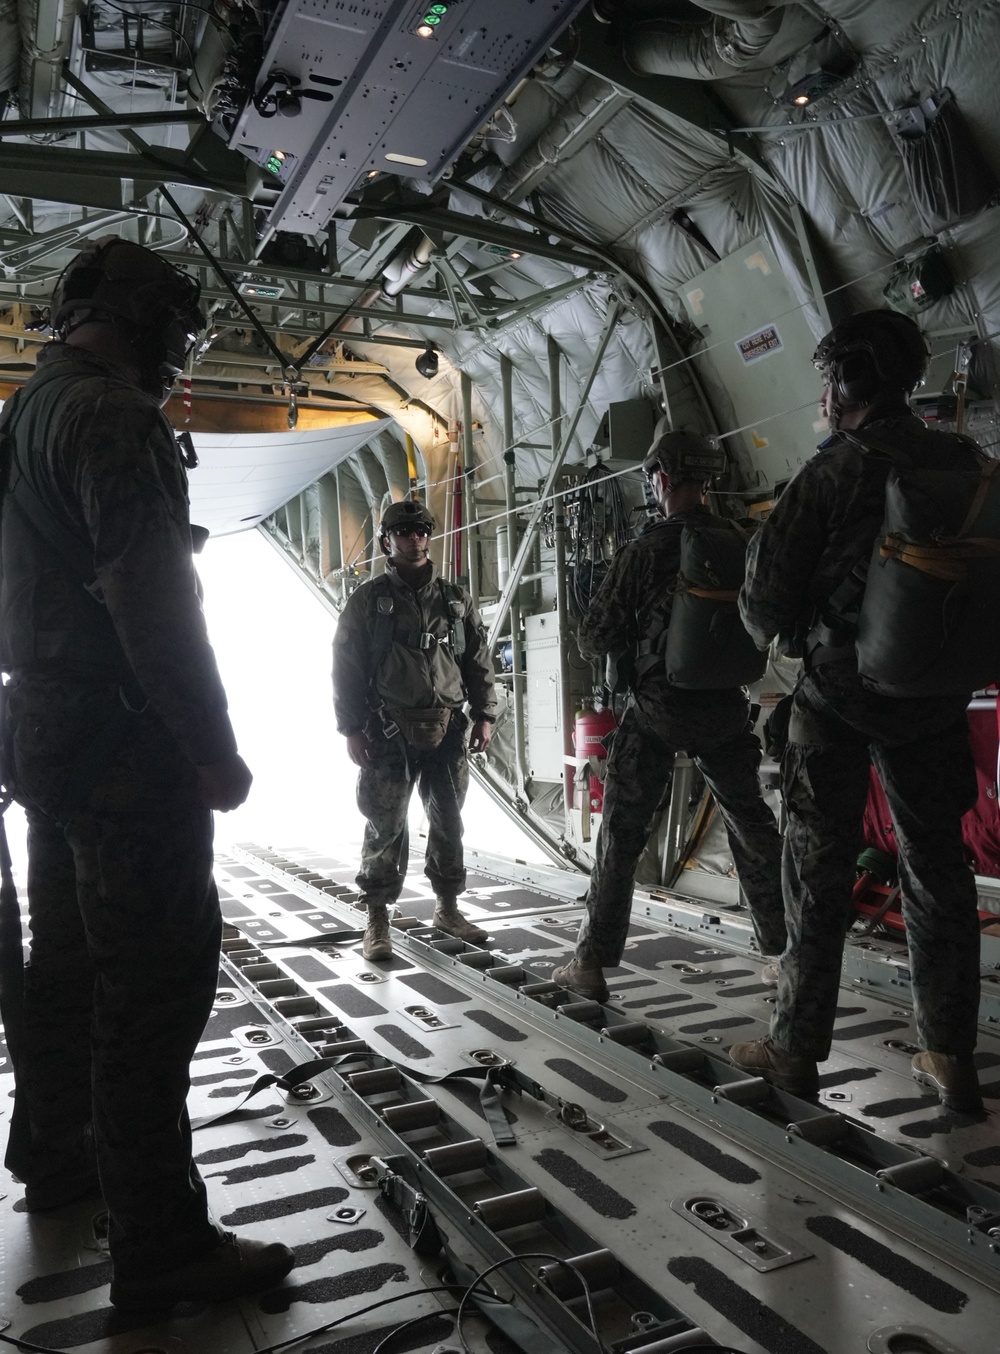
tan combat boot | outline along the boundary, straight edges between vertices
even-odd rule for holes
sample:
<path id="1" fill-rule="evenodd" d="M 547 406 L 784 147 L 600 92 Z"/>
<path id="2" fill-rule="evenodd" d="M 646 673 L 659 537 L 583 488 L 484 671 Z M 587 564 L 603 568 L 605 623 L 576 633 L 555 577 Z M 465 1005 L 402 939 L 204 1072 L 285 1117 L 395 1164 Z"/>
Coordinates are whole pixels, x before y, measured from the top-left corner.
<path id="1" fill-rule="evenodd" d="M 977 1073 L 971 1055 L 963 1057 L 938 1052 L 922 1051 L 913 1056 L 911 1063 L 913 1078 L 919 1084 L 929 1087 L 937 1093 L 940 1101 L 945 1107 L 957 1113 L 970 1114 L 982 1114 L 984 1109 Z"/>
<path id="2" fill-rule="evenodd" d="M 457 899 L 438 896 L 431 925 L 453 937 L 472 944 L 480 944 L 487 939 L 487 932 L 464 917 L 458 909 Z"/>
<path id="3" fill-rule="evenodd" d="M 554 969 L 551 975 L 551 980 L 582 997 L 603 1003 L 609 1000 L 610 994 L 601 966 L 587 956 L 577 951 L 566 966 Z"/>
<path id="4" fill-rule="evenodd" d="M 392 956 L 392 948 L 388 912 L 385 905 L 368 904 L 368 920 L 363 937 L 362 950 L 365 959 L 375 961 L 387 959 Z"/>
<path id="5" fill-rule="evenodd" d="M 736 1044 L 729 1048 L 729 1057 L 733 1065 L 749 1074 L 761 1077 L 772 1085 L 793 1095 L 814 1099 L 819 1090 L 819 1080 L 816 1060 L 790 1053 L 778 1047 L 768 1036 L 760 1040 Z"/>

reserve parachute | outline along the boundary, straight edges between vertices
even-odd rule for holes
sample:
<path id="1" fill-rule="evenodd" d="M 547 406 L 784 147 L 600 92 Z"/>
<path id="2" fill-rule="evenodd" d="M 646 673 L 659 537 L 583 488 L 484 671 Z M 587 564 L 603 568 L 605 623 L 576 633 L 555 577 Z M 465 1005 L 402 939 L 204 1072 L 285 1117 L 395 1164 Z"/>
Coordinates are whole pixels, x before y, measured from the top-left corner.
<path id="1" fill-rule="evenodd" d="M 886 484 L 885 519 L 869 563 L 857 618 L 856 648 L 860 673 L 872 690 L 895 697 L 940 696 L 979 689 L 1000 679 L 1000 461 L 989 459 L 976 468 L 963 469 L 920 466 L 907 452 L 864 432 L 852 436 L 867 451 L 888 456 L 892 465 Z M 970 450 L 976 445 L 961 439 Z"/>
<path id="2" fill-rule="evenodd" d="M 713 517 L 703 525 L 685 525 L 681 533 L 679 574 L 671 596 L 669 619 L 665 626 L 654 625 L 652 634 L 638 645 L 640 672 L 650 672 L 653 658 L 662 658 L 668 682 L 680 688 L 714 690 L 742 687 L 759 679 L 765 671 L 767 656 L 758 650 L 741 622 L 737 601 L 745 576 L 746 552 L 751 532 L 742 524 Z"/>

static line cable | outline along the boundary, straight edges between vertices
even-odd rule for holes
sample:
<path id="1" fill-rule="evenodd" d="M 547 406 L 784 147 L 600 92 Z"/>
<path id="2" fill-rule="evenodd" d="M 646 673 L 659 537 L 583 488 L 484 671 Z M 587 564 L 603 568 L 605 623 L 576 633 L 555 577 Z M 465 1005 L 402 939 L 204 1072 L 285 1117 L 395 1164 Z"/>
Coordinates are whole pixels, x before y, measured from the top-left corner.
<path id="1" fill-rule="evenodd" d="M 813 131 L 848 124 L 890 117 L 907 110 L 903 109 L 889 109 L 876 112 L 809 121 L 802 123 L 775 124 L 762 126 L 744 126 L 727 128 L 719 126 L 710 129 L 725 140 L 734 135 L 747 135 L 763 133 L 788 133 L 804 131 Z"/>
<path id="2" fill-rule="evenodd" d="M 817 405 L 818 400 L 811 400 L 757 420 L 752 423 L 713 435 L 713 440 L 723 441 L 751 428 L 756 428 Z M 456 535 L 507 519 L 511 514 L 504 510 L 453 529 L 450 535 Z M 580 494 L 581 484 L 555 491 L 543 499 L 537 499 L 523 507 L 535 507 L 540 503 L 549 504 L 566 497 Z M 599 483 L 603 484 L 626 475 L 641 474 L 641 465 L 633 465 L 605 475 Z M 334 576 L 363 565 L 369 565 L 380 557 L 374 555 L 352 563 L 334 572 Z M 753 492 L 760 497 L 764 497 L 764 489 Z M 745 491 L 735 491 L 733 495 L 741 494 Z M 728 495 L 731 491 L 717 491 Z"/>
<path id="3" fill-rule="evenodd" d="M 215 273 L 247 316 L 255 330 L 276 359 L 287 381 L 296 381 L 300 378 L 298 369 L 289 363 L 286 355 L 280 351 L 254 313 L 252 308 L 232 282 L 224 268 L 204 242 L 200 234 L 170 193 L 164 184 L 160 184 L 158 190 L 179 219 L 186 227 L 190 235 L 209 263 Z"/>
<path id="4" fill-rule="evenodd" d="M 584 1295 L 592 1334 L 602 1354 L 609 1354 L 608 1347 L 600 1335 L 594 1310 L 591 1291 L 584 1277 L 572 1262 L 550 1253 L 540 1252 L 535 1253 L 530 1252 L 509 1256 L 494 1263 L 478 1273 L 466 1289 L 460 1302 L 456 1318 L 455 1332 L 462 1350 L 466 1354 L 473 1354 L 464 1337 L 462 1322 L 466 1308 L 472 1299 L 474 1291 L 481 1282 L 494 1272 L 513 1263 L 528 1260 L 544 1260 L 557 1263 L 575 1275 L 579 1281 Z"/>

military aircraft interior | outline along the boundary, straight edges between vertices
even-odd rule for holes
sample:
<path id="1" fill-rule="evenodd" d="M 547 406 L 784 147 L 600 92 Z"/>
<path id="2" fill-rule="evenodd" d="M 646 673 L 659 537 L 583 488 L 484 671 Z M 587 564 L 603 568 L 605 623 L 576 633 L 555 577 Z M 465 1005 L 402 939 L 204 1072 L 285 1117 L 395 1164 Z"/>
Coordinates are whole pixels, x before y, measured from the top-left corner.
<path id="1" fill-rule="evenodd" d="M 966 434 L 1000 457 L 1000 0 L 8 0 L 0 0 L 0 400 L 16 394 L 48 342 L 51 290 L 73 254 L 106 235 L 143 244 L 197 279 L 206 322 L 165 409 L 188 451 L 191 519 L 218 537 L 255 530 L 333 618 L 383 566 L 378 526 L 389 504 L 410 498 L 435 516 L 431 552 L 443 579 L 466 588 L 482 617 L 495 669 L 498 713 L 488 751 L 470 756 L 472 777 L 502 812 L 510 834 L 468 849 L 463 911 L 488 937 L 476 944 L 440 932 L 416 836 L 387 961 L 362 957 L 357 860 L 291 841 L 242 842 L 215 862 L 225 925 L 218 994 L 191 1070 L 193 1150 L 218 1222 L 292 1247 L 297 1264 L 282 1285 L 259 1296 L 145 1316 L 110 1305 L 106 1216 L 91 1205 L 29 1216 L 17 1181 L 0 1171 L 0 1347 L 100 1354 L 459 1354 L 669 1354 L 988 1354 L 1000 1348 L 1000 844 L 997 685 L 983 685 L 967 707 L 979 798 L 962 823 L 978 896 L 982 989 L 976 1062 L 987 1114 L 958 1114 L 910 1077 L 917 1045 L 893 822 L 873 769 L 830 1057 L 814 1100 L 779 1090 L 728 1061 L 729 1044 L 766 1035 L 774 1002 L 718 805 L 683 751 L 638 868 L 627 944 L 605 1002 L 583 998 L 551 978 L 573 952 L 602 817 L 607 740 L 628 699 L 614 672 L 581 656 L 577 630 L 617 554 L 657 513 L 639 468 L 657 434 L 695 429 L 721 453 L 709 501 L 718 515 L 759 524 L 828 434 L 812 352 L 841 317 L 885 306 L 917 321 L 931 358 L 911 407 L 930 428 Z M 799 662 L 773 654 L 751 692 L 758 728 L 798 680 Z M 779 762 L 765 753 L 759 777 L 782 828 Z M 0 1127 L 6 1136 L 14 1078 L 1 1059 Z"/>

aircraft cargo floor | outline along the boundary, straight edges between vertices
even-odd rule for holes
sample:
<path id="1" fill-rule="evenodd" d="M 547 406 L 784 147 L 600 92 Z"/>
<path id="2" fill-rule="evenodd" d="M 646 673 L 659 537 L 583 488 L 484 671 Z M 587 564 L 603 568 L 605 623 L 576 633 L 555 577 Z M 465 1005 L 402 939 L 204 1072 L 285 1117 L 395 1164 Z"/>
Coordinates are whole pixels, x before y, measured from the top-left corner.
<path id="1" fill-rule="evenodd" d="M 372 1354 L 402 1324 L 383 1352 L 457 1350 L 645 1354 L 718 1346 L 750 1354 L 982 1354 L 996 1350 L 1000 1272 L 1000 940 L 985 936 L 979 1063 L 989 1114 L 983 1121 L 948 1113 L 909 1077 L 914 1038 L 903 947 L 877 936 L 848 946 L 834 1054 L 822 1070 L 819 1102 L 797 1100 L 735 1070 L 724 1057 L 728 1043 L 764 1034 L 774 991 L 761 983 L 745 911 L 671 895 L 637 892 L 628 947 L 606 1008 L 558 990 L 548 977 L 573 946 L 585 880 L 578 873 L 475 856 L 462 909 L 490 932 L 485 947 L 469 947 L 429 929 L 433 896 L 413 864 L 394 932 L 394 958 L 378 965 L 362 959 L 353 865 L 300 848 L 280 853 L 244 845 L 217 862 L 227 928 L 218 1000 L 191 1070 L 196 1153 L 218 1221 L 253 1237 L 282 1239 L 296 1250 L 297 1266 L 279 1289 L 244 1302 L 176 1309 L 168 1319 L 118 1315 L 108 1303 L 109 1266 L 94 1206 L 30 1217 L 10 1176 L 1 1177 L 0 1333 L 44 1347 L 105 1354 L 239 1354 L 287 1347 L 333 1354 Z M 475 1275 L 493 1266 L 481 1304 L 463 1302 L 460 1333 L 453 1316 Z"/>

